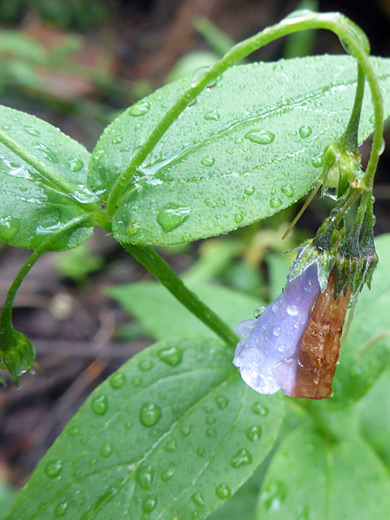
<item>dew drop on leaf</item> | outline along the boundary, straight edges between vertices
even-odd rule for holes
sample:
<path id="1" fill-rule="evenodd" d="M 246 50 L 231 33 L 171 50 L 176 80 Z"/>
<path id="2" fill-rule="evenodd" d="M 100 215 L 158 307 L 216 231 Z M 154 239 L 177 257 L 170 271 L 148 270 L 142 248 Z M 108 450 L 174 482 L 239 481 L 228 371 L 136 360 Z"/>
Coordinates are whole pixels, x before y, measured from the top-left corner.
<path id="1" fill-rule="evenodd" d="M 74 159 L 70 159 L 68 162 L 69 167 L 72 172 L 77 172 L 81 170 L 82 169 L 84 165 L 83 161 L 78 158 L 72 158 Z"/>
<path id="2" fill-rule="evenodd" d="M 114 389 L 119 389 L 123 386 L 125 382 L 125 378 L 124 374 L 120 372 L 117 372 L 111 376 L 109 380 L 110 384 L 110 386 Z"/>
<path id="3" fill-rule="evenodd" d="M 209 437 L 215 437 L 217 433 L 215 429 L 216 428 L 208 428 L 206 431 L 206 436 Z"/>
<path id="4" fill-rule="evenodd" d="M 280 198 L 276 196 L 275 196 L 271 198 L 270 203 L 270 207 L 274 209 L 275 209 L 281 206 L 282 204 L 282 202 Z"/>
<path id="5" fill-rule="evenodd" d="M 188 207 L 181 206 L 175 203 L 167 203 L 159 212 L 157 218 L 158 223 L 161 227 L 164 233 L 170 232 L 177 228 L 185 222 L 189 216 L 191 211 Z"/>
<path id="6" fill-rule="evenodd" d="M 255 187 L 251 185 L 246 187 L 245 186 L 244 193 L 249 196 L 252 195 L 255 191 Z"/>
<path id="7" fill-rule="evenodd" d="M 267 145 L 271 144 L 274 140 L 276 136 L 272 133 L 268 131 L 264 130 L 251 130 L 245 134 L 245 138 L 251 141 L 252 142 L 263 145 Z"/>
<path id="8" fill-rule="evenodd" d="M 173 439 L 166 442 L 166 444 L 164 446 L 164 450 L 168 452 L 175 452 L 177 448 L 177 445 L 175 440 Z"/>
<path id="9" fill-rule="evenodd" d="M 262 416 L 266 416 L 267 415 L 269 411 L 267 407 L 264 406 L 259 402 L 252 404 L 251 410 L 254 414 Z"/>
<path id="10" fill-rule="evenodd" d="M 144 359 L 140 361 L 138 367 L 139 365 L 140 370 L 144 371 L 144 372 L 148 371 L 152 369 L 154 365 L 154 362 L 150 359 Z"/>
<path id="11" fill-rule="evenodd" d="M 20 223 L 18 219 L 12 217 L 8 217 L 0 218 L 0 239 L 6 242 L 12 239 L 15 235 L 19 229 Z"/>
<path id="12" fill-rule="evenodd" d="M 289 184 L 285 184 L 281 189 L 282 193 L 286 195 L 287 197 L 291 197 L 294 195 L 294 191 L 293 187 Z"/>
<path id="13" fill-rule="evenodd" d="M 234 219 L 237 224 L 241 223 L 243 219 L 243 216 L 240 214 L 235 214 Z"/>
<path id="14" fill-rule="evenodd" d="M 252 460 L 252 457 L 248 450 L 244 449 L 241 449 L 232 457 L 230 463 L 233 468 L 237 468 L 242 466 L 251 464 Z"/>
<path id="15" fill-rule="evenodd" d="M 142 378 L 138 376 L 135 376 L 132 380 L 132 382 L 133 386 L 138 387 L 142 384 Z"/>
<path id="16" fill-rule="evenodd" d="M 217 396 L 216 399 L 216 403 L 218 408 L 221 409 L 225 409 L 228 405 L 229 404 L 229 400 L 224 396 Z"/>
<path id="17" fill-rule="evenodd" d="M 201 161 L 202 165 L 209 167 L 213 166 L 215 162 L 215 158 L 211 156 L 205 156 Z"/>
<path id="18" fill-rule="evenodd" d="M 11 125 L 7 123 L 6 123 L 2 125 L 2 129 L 6 131 L 9 131 L 11 129 Z"/>
<path id="19" fill-rule="evenodd" d="M 143 500 L 143 504 L 142 507 L 144 512 L 147 513 L 152 512 L 155 508 L 157 504 L 157 497 L 154 495 L 149 495 Z"/>
<path id="20" fill-rule="evenodd" d="M 206 424 L 210 425 L 215 423 L 216 422 L 216 418 L 212 416 L 207 416 L 206 419 Z"/>
<path id="21" fill-rule="evenodd" d="M 323 155 L 322 153 L 312 158 L 312 165 L 317 168 L 321 167 L 323 163 Z"/>
<path id="22" fill-rule="evenodd" d="M 311 127 L 307 125 L 304 125 L 299 128 L 299 134 L 301 138 L 306 138 L 310 136 L 312 132 L 312 128 Z"/>
<path id="23" fill-rule="evenodd" d="M 181 350 L 181 349 L 178 348 L 174 346 L 173 347 L 169 347 L 161 349 L 158 354 L 159 358 L 165 363 L 172 367 L 176 367 L 177 366 L 181 363 L 183 354 Z"/>
<path id="24" fill-rule="evenodd" d="M 208 198 L 204 200 L 205 204 L 209 207 L 214 209 L 215 208 L 219 205 L 218 204 L 215 200 Z"/>
<path id="25" fill-rule="evenodd" d="M 196 493 L 191 496 L 192 500 L 195 504 L 199 506 L 203 506 L 205 505 L 205 501 L 201 494 L 200 493 Z"/>
<path id="26" fill-rule="evenodd" d="M 286 487 L 282 482 L 278 481 L 270 481 L 265 485 L 260 497 L 260 502 L 264 504 L 266 511 L 275 511 L 279 510 L 286 496 Z"/>
<path id="27" fill-rule="evenodd" d="M 150 108 L 150 103 L 146 100 L 141 100 L 141 101 L 132 106 L 129 111 L 130 115 L 136 117 L 142 116 L 149 112 Z"/>
<path id="28" fill-rule="evenodd" d="M 29 125 L 25 125 L 23 128 L 26 133 L 32 136 L 40 136 L 40 132 L 35 128 Z"/>
<path id="29" fill-rule="evenodd" d="M 61 460 L 53 460 L 48 463 L 45 468 L 45 473 L 48 477 L 53 478 L 57 477 L 61 472 L 62 470 L 63 465 Z"/>
<path id="30" fill-rule="evenodd" d="M 130 430 L 132 428 L 133 424 L 133 422 L 129 420 L 125 422 L 124 425 L 127 430 Z"/>
<path id="31" fill-rule="evenodd" d="M 209 111 L 204 114 L 204 119 L 206 120 L 210 120 L 215 121 L 219 120 L 220 116 L 219 112 L 215 110 L 211 110 L 213 111 Z"/>
<path id="32" fill-rule="evenodd" d="M 58 163 L 59 161 L 57 156 L 52 149 L 42 143 L 35 141 L 34 140 L 33 144 L 34 148 L 42 153 L 43 157 L 47 160 L 53 163 Z"/>
<path id="33" fill-rule="evenodd" d="M 137 474 L 137 478 L 139 483 L 143 489 L 147 490 L 150 489 L 152 482 L 154 474 L 154 470 L 152 466 L 149 465 L 147 466 L 139 469 Z"/>
<path id="34" fill-rule="evenodd" d="M 108 406 L 107 399 L 105 395 L 101 395 L 101 396 L 96 397 L 92 400 L 91 405 L 93 412 L 99 415 L 104 415 L 107 411 Z"/>
<path id="35" fill-rule="evenodd" d="M 147 427 L 150 427 L 156 424 L 159 420 L 161 416 L 161 408 L 153 403 L 144 403 L 140 410 L 140 420 L 143 425 Z"/>
<path id="36" fill-rule="evenodd" d="M 161 476 L 161 477 L 163 481 L 167 481 L 171 479 L 173 476 L 175 472 L 176 471 L 172 468 L 167 468 L 169 469 L 165 470 Z"/>
<path id="37" fill-rule="evenodd" d="M 220 484 L 216 489 L 216 494 L 219 498 L 224 499 L 228 499 L 231 495 L 231 491 L 228 485 L 226 484 Z"/>
<path id="38" fill-rule="evenodd" d="M 112 144 L 120 144 L 123 140 L 123 136 L 121 135 L 116 135 L 118 136 L 114 136 L 112 140 Z"/>
<path id="39" fill-rule="evenodd" d="M 131 237 L 137 234 L 140 228 L 140 226 L 139 222 L 130 222 L 126 228 L 126 235 L 129 237 Z"/>
<path id="40" fill-rule="evenodd" d="M 184 437 L 189 436 L 192 430 L 192 425 L 188 424 L 185 424 L 180 427 L 180 432 Z"/>
<path id="41" fill-rule="evenodd" d="M 101 455 L 105 458 L 107 458 L 112 454 L 113 450 L 112 445 L 109 443 L 104 443 L 101 447 L 100 451 Z"/>
<path id="42" fill-rule="evenodd" d="M 55 515 L 57 518 L 61 518 L 65 516 L 68 507 L 68 503 L 66 501 L 64 502 L 59 503 L 55 509 Z"/>
<path id="43" fill-rule="evenodd" d="M 252 426 L 246 430 L 246 434 L 247 438 L 251 441 L 256 441 L 260 439 L 262 431 L 260 426 Z"/>

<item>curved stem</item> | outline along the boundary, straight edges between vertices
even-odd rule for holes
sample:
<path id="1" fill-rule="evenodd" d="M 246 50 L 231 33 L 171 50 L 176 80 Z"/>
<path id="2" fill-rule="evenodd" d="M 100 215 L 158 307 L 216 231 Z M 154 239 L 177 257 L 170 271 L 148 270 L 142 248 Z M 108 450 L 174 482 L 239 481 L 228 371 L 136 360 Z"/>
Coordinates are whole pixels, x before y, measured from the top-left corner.
<path id="1" fill-rule="evenodd" d="M 341 140 L 346 146 L 348 150 L 357 151 L 358 149 L 358 131 L 364 94 L 365 76 L 363 71 L 360 65 L 358 65 L 358 74 L 356 91 L 355 96 L 354 104 L 349 122 Z"/>
<path id="2" fill-rule="evenodd" d="M 355 24 L 339 13 L 305 13 L 284 19 L 278 24 L 272 26 L 234 46 L 229 52 L 194 84 L 188 88 L 167 112 L 153 130 L 114 185 L 107 202 L 107 213 L 110 218 L 115 212 L 117 204 L 126 186 L 131 180 L 135 172 L 175 120 L 206 86 L 216 80 L 221 74 L 254 51 L 279 38 L 295 32 L 310 29 L 326 29 L 335 33 L 348 47 L 358 62 L 367 79 L 371 90 L 375 116 L 375 128 L 372 148 L 365 178 L 367 183 L 372 183 L 379 157 L 383 128 L 383 111 L 382 100 L 378 82 L 367 56 L 366 41 Z"/>
<path id="3" fill-rule="evenodd" d="M 154 276 L 192 313 L 221 338 L 224 342 L 233 347 L 237 344 L 239 338 L 226 323 L 199 299 L 198 296 L 187 288 L 180 278 L 175 275 L 165 260 L 158 255 L 151 247 L 145 246 L 139 246 L 122 243 L 123 248 L 128 252 Z"/>

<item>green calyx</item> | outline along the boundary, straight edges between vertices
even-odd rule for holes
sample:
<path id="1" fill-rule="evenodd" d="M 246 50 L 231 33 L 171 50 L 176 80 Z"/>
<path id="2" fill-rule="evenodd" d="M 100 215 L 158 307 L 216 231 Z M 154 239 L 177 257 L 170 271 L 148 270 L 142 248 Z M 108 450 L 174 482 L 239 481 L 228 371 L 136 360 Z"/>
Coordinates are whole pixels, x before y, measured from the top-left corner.
<path id="1" fill-rule="evenodd" d="M 18 386 L 19 382 L 19 377 L 24 373 L 30 370 L 35 360 L 35 352 L 32 344 L 25 335 L 17 331 L 12 327 L 7 327 L 9 328 L 0 330 L 0 368 L 7 369 L 13 382 Z M 0 378 L 0 383 L 5 384 L 5 379 L 2 375 Z"/>
<path id="2" fill-rule="evenodd" d="M 337 198 L 343 197 L 356 180 L 360 180 L 361 174 L 360 164 L 361 160 L 360 153 L 346 149 L 338 140 L 330 144 L 324 151 L 324 163 L 322 175 L 323 183 L 322 193 L 327 195 L 327 190 L 332 189 L 336 189 Z"/>

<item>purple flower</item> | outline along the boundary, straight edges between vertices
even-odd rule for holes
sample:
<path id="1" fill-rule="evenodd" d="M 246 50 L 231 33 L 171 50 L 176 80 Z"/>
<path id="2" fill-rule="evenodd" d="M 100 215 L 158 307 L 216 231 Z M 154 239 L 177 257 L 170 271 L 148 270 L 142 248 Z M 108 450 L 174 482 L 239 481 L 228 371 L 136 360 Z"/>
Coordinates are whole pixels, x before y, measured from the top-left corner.
<path id="1" fill-rule="evenodd" d="M 268 394 L 276 393 L 280 388 L 284 394 L 290 395 L 294 387 L 298 365 L 299 343 L 308 322 L 312 309 L 320 290 L 318 279 L 318 262 L 313 262 L 297 276 L 292 279 L 290 273 L 285 289 L 263 312 L 257 319 L 243 321 L 238 325 L 237 333 L 244 336 L 237 345 L 233 362 L 236 367 L 240 368 L 240 372 L 243 379 L 248 385 L 259 393 Z"/>

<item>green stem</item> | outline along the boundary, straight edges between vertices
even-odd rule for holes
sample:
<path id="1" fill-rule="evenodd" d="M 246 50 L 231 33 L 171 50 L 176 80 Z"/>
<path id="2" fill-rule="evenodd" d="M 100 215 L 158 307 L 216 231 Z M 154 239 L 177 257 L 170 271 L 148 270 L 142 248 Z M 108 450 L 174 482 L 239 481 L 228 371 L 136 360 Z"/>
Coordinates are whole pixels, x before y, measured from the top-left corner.
<path id="1" fill-rule="evenodd" d="M 122 244 L 123 248 L 128 252 L 167 288 L 188 310 L 196 316 L 207 326 L 213 331 L 226 343 L 231 346 L 235 346 L 239 339 L 238 337 L 225 322 L 221 320 L 218 316 L 199 299 L 196 294 L 189 290 L 181 280 L 172 271 L 166 261 L 157 254 L 151 247 L 145 246 L 138 246 L 130 244 Z"/>
<path id="2" fill-rule="evenodd" d="M 357 153 L 359 144 L 358 141 L 358 132 L 362 106 L 364 94 L 365 76 L 362 68 L 358 64 L 358 71 L 357 86 L 355 96 L 354 104 L 349 122 L 345 131 L 340 141 L 346 146 L 348 150 L 356 151 Z"/>
<path id="3" fill-rule="evenodd" d="M 253 52 L 266 45 L 274 40 L 292 33 L 309 29 L 327 29 L 335 33 L 349 48 L 359 64 L 368 81 L 371 91 L 375 117 L 375 127 L 372 148 L 365 178 L 366 184 L 372 183 L 378 160 L 382 140 L 383 124 L 383 105 L 379 85 L 367 55 L 366 41 L 355 24 L 339 13 L 306 13 L 288 18 L 277 24 L 272 26 L 234 46 L 229 52 L 194 84 L 189 87 L 167 112 L 153 130 L 114 185 L 107 202 L 107 214 L 111 218 L 116 210 L 117 203 L 136 171 L 161 138 L 178 117 L 206 86 L 212 84 L 222 73 Z"/>

